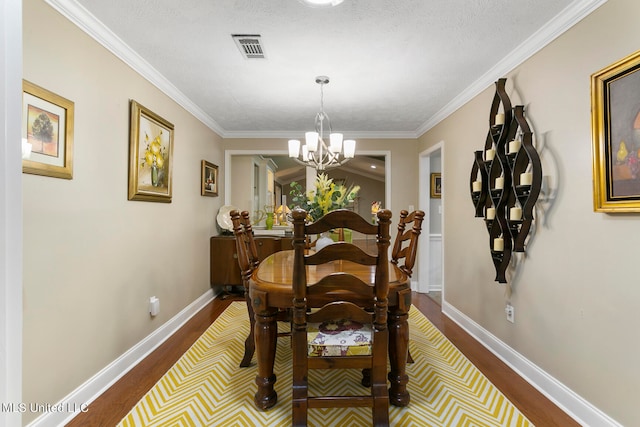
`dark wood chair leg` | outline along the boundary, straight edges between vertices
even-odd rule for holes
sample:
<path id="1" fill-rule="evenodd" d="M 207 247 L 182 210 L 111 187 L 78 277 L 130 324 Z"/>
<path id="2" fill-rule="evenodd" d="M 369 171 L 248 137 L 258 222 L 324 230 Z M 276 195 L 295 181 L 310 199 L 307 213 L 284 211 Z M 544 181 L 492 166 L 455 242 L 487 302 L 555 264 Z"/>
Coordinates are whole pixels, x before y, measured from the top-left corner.
<path id="1" fill-rule="evenodd" d="M 245 298 L 247 302 L 247 309 L 250 322 L 250 331 L 245 341 L 245 350 L 243 358 L 240 364 L 240 367 L 246 367 L 250 366 L 253 356 L 255 352 L 255 340 L 254 336 L 255 322 L 254 311 L 250 299 L 248 292 L 245 293 Z"/>

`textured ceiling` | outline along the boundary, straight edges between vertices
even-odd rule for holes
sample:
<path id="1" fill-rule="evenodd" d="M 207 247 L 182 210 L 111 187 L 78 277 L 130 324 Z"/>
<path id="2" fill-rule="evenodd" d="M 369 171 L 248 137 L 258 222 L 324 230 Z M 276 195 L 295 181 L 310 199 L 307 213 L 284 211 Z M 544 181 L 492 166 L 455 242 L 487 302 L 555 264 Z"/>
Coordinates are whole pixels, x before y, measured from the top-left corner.
<path id="1" fill-rule="evenodd" d="M 328 75 L 332 81 L 324 89 L 324 104 L 334 130 L 344 132 L 346 137 L 416 137 L 449 113 L 455 100 L 466 94 L 475 95 L 523 60 L 600 4 L 601 0 L 347 0 L 338 7 L 327 9 L 309 8 L 294 0 L 47 0 L 55 7 L 105 44 L 129 63 L 167 81 L 183 103 L 196 109 L 200 118 L 224 137 L 260 136 L 301 137 L 302 132 L 311 128 L 320 103 L 320 87 L 314 82 L 317 75 Z M 244 59 L 230 35 L 239 34 L 261 34 L 266 59 Z"/>

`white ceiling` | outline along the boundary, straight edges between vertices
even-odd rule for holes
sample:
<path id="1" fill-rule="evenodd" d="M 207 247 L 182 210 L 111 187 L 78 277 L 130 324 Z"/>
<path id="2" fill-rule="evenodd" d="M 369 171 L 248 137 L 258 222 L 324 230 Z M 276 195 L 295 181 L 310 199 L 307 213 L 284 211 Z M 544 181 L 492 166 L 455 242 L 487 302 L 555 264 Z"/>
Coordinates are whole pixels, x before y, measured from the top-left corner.
<path id="1" fill-rule="evenodd" d="M 490 85 L 606 0 L 351 0 L 331 9 L 310 8 L 295 0 L 46 0 L 54 7 L 154 83 L 223 137 L 302 137 L 302 132 L 311 129 L 320 104 L 320 87 L 314 82 L 317 75 L 328 75 L 332 81 L 324 89 L 325 110 L 331 119 L 333 130 L 344 132 L 345 138 L 382 137 L 415 138 L 444 118 L 465 101 Z M 231 34 L 260 34 L 266 59 L 244 59 L 233 40 Z"/>

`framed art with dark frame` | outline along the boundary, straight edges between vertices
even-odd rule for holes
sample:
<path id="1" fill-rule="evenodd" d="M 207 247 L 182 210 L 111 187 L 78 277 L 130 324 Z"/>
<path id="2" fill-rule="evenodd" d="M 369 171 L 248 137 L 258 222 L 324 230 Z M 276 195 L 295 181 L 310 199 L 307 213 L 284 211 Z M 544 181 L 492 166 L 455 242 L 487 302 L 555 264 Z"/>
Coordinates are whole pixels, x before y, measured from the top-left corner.
<path id="1" fill-rule="evenodd" d="M 441 180 L 441 173 L 431 173 L 430 194 L 431 198 L 441 198 L 442 181 Z"/>
<path id="2" fill-rule="evenodd" d="M 23 140 L 31 144 L 31 150 L 27 158 L 23 158 L 22 163 L 23 173 L 33 174 L 66 179 L 72 179 L 73 175 L 74 106 L 73 102 L 28 81 L 23 80 L 23 91 L 22 136 Z"/>
<path id="3" fill-rule="evenodd" d="M 219 181 L 218 174 L 218 166 L 205 160 L 202 160 L 201 165 L 201 196 L 211 196 L 213 197 L 218 196 Z"/>
<path id="4" fill-rule="evenodd" d="M 611 213 L 640 212 L 640 71 L 640 50 L 591 75 L 591 98 L 594 211 Z"/>
<path id="5" fill-rule="evenodd" d="M 130 110 L 130 142 L 129 165 L 129 183 L 128 200 L 135 200 L 170 203 L 172 199 L 172 157 L 174 133 L 174 125 L 135 101 L 131 99 Z"/>

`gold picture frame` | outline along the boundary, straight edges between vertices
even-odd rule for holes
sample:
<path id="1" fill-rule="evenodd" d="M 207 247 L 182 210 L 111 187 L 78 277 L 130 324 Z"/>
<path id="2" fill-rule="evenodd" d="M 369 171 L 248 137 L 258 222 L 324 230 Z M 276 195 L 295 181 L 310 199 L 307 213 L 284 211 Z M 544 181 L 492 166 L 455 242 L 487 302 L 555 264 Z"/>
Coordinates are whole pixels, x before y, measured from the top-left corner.
<path id="1" fill-rule="evenodd" d="M 22 169 L 23 173 L 66 179 L 73 179 L 73 150 L 74 128 L 74 102 L 54 93 L 26 80 L 23 80 L 22 119 L 22 138 L 31 144 L 30 155 L 22 160 Z"/>
<path id="2" fill-rule="evenodd" d="M 170 203 L 172 199 L 172 174 L 174 130 L 174 125 L 132 99 L 130 105 L 130 142 L 129 165 L 129 183 L 128 200 L 134 200 Z"/>
<path id="3" fill-rule="evenodd" d="M 591 75 L 591 111 L 594 211 L 610 213 L 640 212 L 640 71 L 640 50 Z"/>
<path id="4" fill-rule="evenodd" d="M 441 198 L 442 181 L 441 174 L 442 173 L 431 173 L 430 193 L 430 197 L 433 198 Z"/>
<path id="5" fill-rule="evenodd" d="M 219 180 L 218 170 L 218 166 L 205 160 L 202 160 L 201 165 L 201 195 L 214 197 L 218 196 Z"/>

